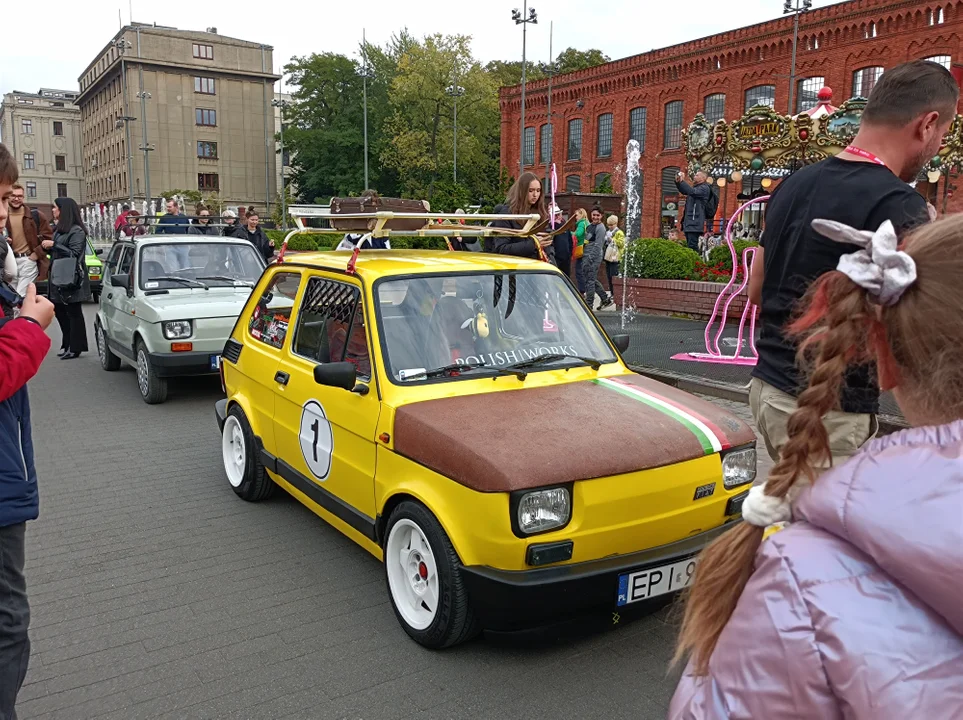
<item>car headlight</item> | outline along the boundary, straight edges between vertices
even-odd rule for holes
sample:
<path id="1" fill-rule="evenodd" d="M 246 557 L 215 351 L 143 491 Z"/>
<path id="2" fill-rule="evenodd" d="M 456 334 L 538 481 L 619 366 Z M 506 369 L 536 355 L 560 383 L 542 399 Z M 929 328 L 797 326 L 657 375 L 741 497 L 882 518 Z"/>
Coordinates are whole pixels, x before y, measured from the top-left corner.
<path id="1" fill-rule="evenodd" d="M 722 464 L 724 488 L 730 489 L 753 482 L 756 476 L 757 460 L 755 447 L 728 452 L 722 457 Z"/>
<path id="2" fill-rule="evenodd" d="M 525 535 L 529 535 L 544 532 L 562 527 L 568 523 L 571 513 L 571 500 L 568 488 L 561 487 L 524 493 L 519 498 L 516 511 L 516 519 L 518 530 Z"/>
<path id="3" fill-rule="evenodd" d="M 95 275 L 99 276 L 102 270 L 101 266 L 89 266 L 88 269 L 88 275 Z"/>
<path id="4" fill-rule="evenodd" d="M 163 332 L 166 339 L 171 340 L 185 339 L 191 336 L 192 332 L 192 325 L 190 320 L 176 320 L 174 321 L 167 321 L 163 323 Z"/>

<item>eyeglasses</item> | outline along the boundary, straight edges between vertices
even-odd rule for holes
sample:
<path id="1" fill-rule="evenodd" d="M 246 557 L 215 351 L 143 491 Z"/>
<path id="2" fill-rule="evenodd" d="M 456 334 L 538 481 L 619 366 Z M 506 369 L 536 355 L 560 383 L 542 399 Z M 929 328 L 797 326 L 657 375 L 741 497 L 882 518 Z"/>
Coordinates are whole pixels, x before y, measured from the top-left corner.
<path id="1" fill-rule="evenodd" d="M 10 198 L 18 199 L 22 199 L 24 198 L 24 194 L 14 194 L 10 196 L 12 197 Z"/>

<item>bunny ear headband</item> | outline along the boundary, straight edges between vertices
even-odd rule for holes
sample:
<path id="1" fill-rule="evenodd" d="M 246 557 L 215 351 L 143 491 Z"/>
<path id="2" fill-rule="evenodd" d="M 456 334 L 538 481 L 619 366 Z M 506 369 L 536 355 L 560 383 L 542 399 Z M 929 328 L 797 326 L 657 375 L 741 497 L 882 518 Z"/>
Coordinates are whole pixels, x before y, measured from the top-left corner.
<path id="1" fill-rule="evenodd" d="M 915 261 L 907 254 L 897 249 L 898 239 L 892 222 L 887 220 L 874 232 L 859 230 L 838 222 L 822 219 L 814 219 L 811 225 L 818 233 L 837 242 L 860 246 L 861 250 L 840 257 L 837 268 L 854 282 L 865 289 L 883 306 L 890 306 L 896 303 L 907 289 L 917 280 Z"/>

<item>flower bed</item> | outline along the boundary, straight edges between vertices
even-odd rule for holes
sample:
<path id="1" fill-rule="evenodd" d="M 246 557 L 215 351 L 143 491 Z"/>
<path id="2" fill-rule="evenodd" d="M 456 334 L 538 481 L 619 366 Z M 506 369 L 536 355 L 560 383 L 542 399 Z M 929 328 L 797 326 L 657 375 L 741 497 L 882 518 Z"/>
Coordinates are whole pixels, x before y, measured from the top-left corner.
<path id="1" fill-rule="evenodd" d="M 726 285 L 715 282 L 628 278 L 626 292 L 626 303 L 630 307 L 648 314 L 679 316 L 702 320 L 709 320 L 718 297 Z M 738 323 L 747 300 L 746 292 L 742 291 L 730 304 L 727 318 L 729 323 Z M 621 306 L 623 294 L 623 278 L 616 278 L 613 282 L 616 303 Z M 723 306 L 720 302 L 720 313 Z"/>

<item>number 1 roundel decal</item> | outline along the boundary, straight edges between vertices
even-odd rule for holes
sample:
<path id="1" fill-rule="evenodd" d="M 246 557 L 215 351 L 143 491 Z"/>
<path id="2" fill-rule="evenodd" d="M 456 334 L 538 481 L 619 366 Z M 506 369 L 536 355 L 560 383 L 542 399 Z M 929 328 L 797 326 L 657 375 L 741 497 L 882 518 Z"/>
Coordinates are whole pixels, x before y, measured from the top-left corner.
<path id="1" fill-rule="evenodd" d="M 299 440 L 305 463 L 313 475 L 319 480 L 324 481 L 330 475 L 333 444 L 333 436 L 331 426 L 327 419 L 323 408 L 317 400 L 309 400 L 303 407 L 300 425 Z"/>

